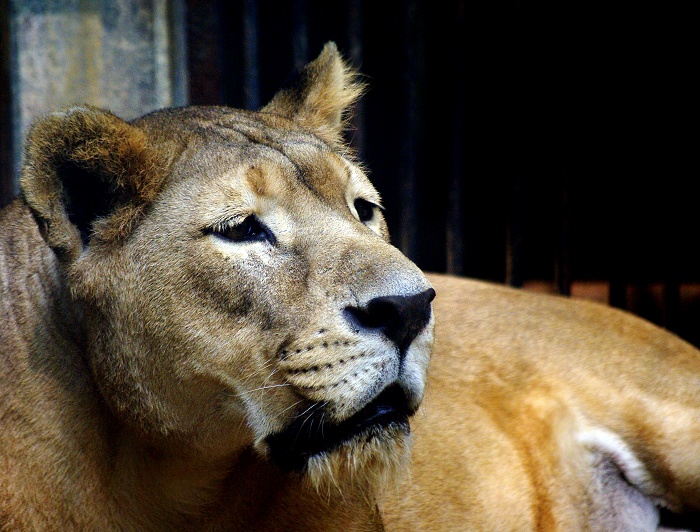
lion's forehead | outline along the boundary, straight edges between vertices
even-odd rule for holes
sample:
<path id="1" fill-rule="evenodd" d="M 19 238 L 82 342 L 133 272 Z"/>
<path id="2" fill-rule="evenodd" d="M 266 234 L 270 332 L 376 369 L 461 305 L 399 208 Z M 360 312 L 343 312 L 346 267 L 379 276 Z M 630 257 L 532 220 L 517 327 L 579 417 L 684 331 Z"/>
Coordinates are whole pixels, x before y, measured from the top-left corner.
<path id="1" fill-rule="evenodd" d="M 226 180 L 235 175 L 249 177 L 232 183 L 252 185 L 255 193 L 276 193 L 291 188 L 295 194 L 299 185 L 332 205 L 341 206 L 346 202 L 346 191 L 350 182 L 361 181 L 364 188 L 373 189 L 359 167 L 341 152 L 295 122 L 272 114 L 238 110 L 222 107 L 191 107 L 157 112 L 142 119 L 149 129 L 186 145 L 188 167 L 182 174 L 196 178 L 206 175 L 212 180 Z M 287 188 L 271 186 L 274 182 L 286 181 Z M 250 167 L 258 167 L 251 180 Z"/>
<path id="2" fill-rule="evenodd" d="M 224 191 L 228 196 L 230 191 L 243 191 L 263 197 L 275 197 L 282 200 L 285 196 L 298 198 L 300 190 L 311 194 L 325 203 L 337 208 L 345 208 L 349 188 L 356 190 L 358 181 L 371 188 L 361 172 L 353 163 L 337 153 L 308 139 L 294 135 L 280 139 L 276 142 L 258 142 L 233 133 L 226 141 L 215 135 L 196 148 L 196 153 L 190 157 L 180 172 L 191 179 L 203 181 L 201 186 L 211 186 Z"/>

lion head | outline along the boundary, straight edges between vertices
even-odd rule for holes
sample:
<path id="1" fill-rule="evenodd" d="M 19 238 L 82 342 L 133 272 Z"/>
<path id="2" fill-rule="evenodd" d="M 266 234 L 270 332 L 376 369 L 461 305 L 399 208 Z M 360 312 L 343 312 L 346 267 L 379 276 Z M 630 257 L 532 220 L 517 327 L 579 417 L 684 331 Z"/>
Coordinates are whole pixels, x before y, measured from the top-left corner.
<path id="1" fill-rule="evenodd" d="M 129 123 L 94 107 L 75 107 L 41 118 L 30 131 L 21 183 L 23 195 L 61 266 L 61 271 L 83 315 L 86 359 L 106 406 L 118 425 L 151 442 L 227 457 L 251 446 L 285 469 L 302 472 L 315 483 L 386 471 L 404 460 L 408 451 L 409 419 L 422 400 L 432 339 L 432 288 L 419 269 L 390 244 L 379 196 L 341 138 L 343 114 L 362 90 L 332 43 L 259 113 L 220 107 L 192 107 L 158 111 Z"/>

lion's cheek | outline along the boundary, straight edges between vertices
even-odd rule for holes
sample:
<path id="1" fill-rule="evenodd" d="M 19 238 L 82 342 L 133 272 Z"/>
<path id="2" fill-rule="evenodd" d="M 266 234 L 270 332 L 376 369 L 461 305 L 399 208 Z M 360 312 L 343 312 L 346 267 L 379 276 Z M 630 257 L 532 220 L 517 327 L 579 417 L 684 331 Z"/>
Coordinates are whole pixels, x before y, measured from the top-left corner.
<path id="1" fill-rule="evenodd" d="M 265 419 L 265 414 L 255 415 L 256 410 L 250 407 L 258 397 L 247 398 L 240 390 L 265 387 L 264 380 L 271 372 L 265 344 L 272 339 L 257 326 L 252 326 L 235 314 L 192 306 L 186 296 L 178 299 L 150 293 L 137 308 L 116 299 L 96 305 L 87 305 L 87 313 L 92 323 L 89 329 L 97 332 L 89 339 L 91 365 L 100 389 L 111 410 L 122 420 L 137 430 L 150 435 L 178 435 L 190 441 L 220 441 L 232 446 L 252 443 L 259 419 Z M 184 314 L 178 310 L 182 306 L 190 308 L 190 312 Z M 251 344 L 259 347 L 251 352 Z M 259 312 L 251 308 L 248 313 Z"/>

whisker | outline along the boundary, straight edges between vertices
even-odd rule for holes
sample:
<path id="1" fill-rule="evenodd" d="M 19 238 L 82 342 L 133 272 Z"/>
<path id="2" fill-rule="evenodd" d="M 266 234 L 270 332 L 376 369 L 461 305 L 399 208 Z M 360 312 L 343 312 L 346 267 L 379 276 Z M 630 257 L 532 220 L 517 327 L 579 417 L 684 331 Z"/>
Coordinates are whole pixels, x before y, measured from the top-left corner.
<path id="1" fill-rule="evenodd" d="M 303 399 L 297 401 L 290 406 L 281 411 L 280 414 L 285 412 L 290 409 L 293 408 L 299 404 L 303 402 Z"/>
<path id="2" fill-rule="evenodd" d="M 300 426 L 299 429 L 300 433 L 307 421 L 312 420 L 314 415 L 316 412 L 316 410 L 309 412 L 309 413 L 304 420 Z M 312 426 L 313 422 L 313 420 L 311 424 Z"/>
<path id="3" fill-rule="evenodd" d="M 315 413 L 315 411 L 311 411 L 307 416 L 299 427 L 293 444 L 292 446 L 296 445 L 298 439 L 302 432 L 302 430 L 307 421 L 312 420 L 310 425 L 309 432 L 311 432 L 311 428 L 313 427 L 313 416 Z M 313 405 L 312 404 L 312 409 L 315 405 L 315 407 L 321 406 L 317 403 Z M 310 407 L 307 411 L 311 409 Z"/>
<path id="4" fill-rule="evenodd" d="M 277 384 L 273 385 L 263 386 L 254 389 L 249 392 L 250 393 L 262 390 L 281 387 L 291 386 L 291 384 L 289 383 L 284 383 L 280 384 Z"/>
<path id="5" fill-rule="evenodd" d="M 280 369 L 276 366 L 275 366 L 270 374 L 264 379 L 263 384 L 264 384 Z M 267 365 L 267 364 L 268 363 L 264 364 Z"/>
<path id="6" fill-rule="evenodd" d="M 312 403 L 308 408 L 299 414 L 294 417 L 297 418 L 297 419 L 303 416 L 308 412 L 313 409 L 318 407 L 319 405 L 319 403 Z"/>

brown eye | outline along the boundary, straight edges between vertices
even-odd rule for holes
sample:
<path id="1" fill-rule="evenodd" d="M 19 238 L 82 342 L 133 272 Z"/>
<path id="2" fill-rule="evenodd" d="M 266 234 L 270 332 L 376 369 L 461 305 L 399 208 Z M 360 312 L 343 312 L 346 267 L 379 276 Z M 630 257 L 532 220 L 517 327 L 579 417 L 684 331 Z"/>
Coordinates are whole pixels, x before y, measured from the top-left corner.
<path id="1" fill-rule="evenodd" d="M 238 242 L 268 241 L 274 244 L 276 240 L 271 232 L 253 216 L 249 216 L 242 222 L 238 224 L 227 225 L 210 229 L 211 233 L 225 239 Z"/>
<path id="2" fill-rule="evenodd" d="M 356 211 L 358 215 L 359 220 L 363 223 L 367 223 L 371 221 L 374 217 L 374 213 L 377 206 L 372 203 L 365 200 L 361 198 L 355 199 L 354 206 Z"/>

